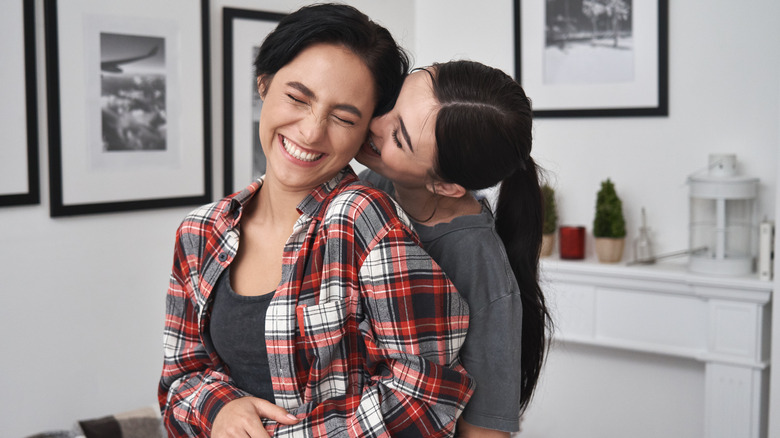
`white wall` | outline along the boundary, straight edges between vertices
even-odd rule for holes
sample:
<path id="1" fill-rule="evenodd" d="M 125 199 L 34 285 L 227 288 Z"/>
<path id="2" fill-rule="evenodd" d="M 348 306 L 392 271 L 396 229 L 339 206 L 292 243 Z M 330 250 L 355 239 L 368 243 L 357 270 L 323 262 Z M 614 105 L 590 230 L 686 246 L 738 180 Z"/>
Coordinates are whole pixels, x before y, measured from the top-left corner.
<path id="1" fill-rule="evenodd" d="M 669 6 L 669 118 L 640 118 L 536 119 L 533 156 L 546 168 L 557 191 L 560 222 L 592 227 L 595 197 L 600 181 L 611 177 L 623 202 L 630 238 L 636 234 L 641 207 L 645 206 L 657 254 L 688 247 L 688 192 L 686 176 L 707 166 L 708 153 L 736 152 L 742 173 L 760 178 L 760 217 L 775 218 L 780 109 L 780 60 L 778 56 L 780 4 L 773 0 L 756 0 L 748 6 L 725 0 L 669 1 Z M 694 437 L 703 435 L 702 365 L 693 362 L 565 344 L 553 348 L 538 395 L 527 416 L 521 436 L 550 438 L 567 437 Z M 463 58 L 489 63 L 514 74 L 512 1 L 478 2 L 467 0 L 422 0 L 416 2 L 416 48 L 419 66 L 435 61 Z"/>
<path id="2" fill-rule="evenodd" d="M 192 207 L 51 219 L 48 210 L 48 156 L 47 151 L 42 0 L 36 0 L 41 141 L 40 145 L 42 205 L 0 209 L 0 290 L 3 300 L 0 310 L 0 424 L 0 437 L 17 438 L 47 430 L 71 428 L 76 420 L 97 417 L 156 404 L 156 386 L 162 364 L 162 334 L 165 296 L 172 257 L 174 233 L 179 222 Z M 214 196 L 222 194 L 222 49 L 222 6 L 285 12 L 309 2 L 276 0 L 211 0 L 213 160 Z M 409 47 L 413 42 L 412 0 L 388 3 L 365 0 L 347 0 L 390 29 L 398 40 Z"/>

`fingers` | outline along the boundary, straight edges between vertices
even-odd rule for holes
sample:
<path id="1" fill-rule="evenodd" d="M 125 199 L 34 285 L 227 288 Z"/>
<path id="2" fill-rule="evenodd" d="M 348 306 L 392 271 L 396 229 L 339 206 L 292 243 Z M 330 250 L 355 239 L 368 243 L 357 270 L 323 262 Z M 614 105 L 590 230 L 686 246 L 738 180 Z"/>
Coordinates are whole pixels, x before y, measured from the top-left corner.
<path id="1" fill-rule="evenodd" d="M 257 411 L 259 416 L 263 418 L 267 418 L 275 421 L 281 424 L 290 425 L 295 424 L 301 420 L 291 414 L 283 408 L 268 401 L 261 399 L 254 399 L 256 402 Z"/>
<path id="2" fill-rule="evenodd" d="M 217 414 L 212 425 L 211 438 L 264 438 L 269 437 L 257 412 L 256 401 L 261 400 L 251 397 L 244 397 L 232 401 L 226 404 Z"/>
<path id="3" fill-rule="evenodd" d="M 262 422 L 263 418 L 271 419 L 281 424 L 291 425 L 301 421 L 283 408 L 263 399 L 252 397 L 244 397 L 232 401 L 223 406 L 217 415 L 212 425 L 212 438 L 265 438 L 269 436 Z"/>

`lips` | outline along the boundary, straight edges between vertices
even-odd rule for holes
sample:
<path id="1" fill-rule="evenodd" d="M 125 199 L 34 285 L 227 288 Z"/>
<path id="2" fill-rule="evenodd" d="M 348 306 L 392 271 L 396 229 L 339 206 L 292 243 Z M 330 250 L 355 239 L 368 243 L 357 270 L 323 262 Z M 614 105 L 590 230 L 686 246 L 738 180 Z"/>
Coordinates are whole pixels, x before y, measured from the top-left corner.
<path id="1" fill-rule="evenodd" d="M 312 162 L 316 161 L 321 158 L 325 154 L 317 154 L 309 152 L 299 146 L 285 137 L 281 136 L 280 135 L 284 149 L 293 157 L 299 160 L 306 162 Z"/>

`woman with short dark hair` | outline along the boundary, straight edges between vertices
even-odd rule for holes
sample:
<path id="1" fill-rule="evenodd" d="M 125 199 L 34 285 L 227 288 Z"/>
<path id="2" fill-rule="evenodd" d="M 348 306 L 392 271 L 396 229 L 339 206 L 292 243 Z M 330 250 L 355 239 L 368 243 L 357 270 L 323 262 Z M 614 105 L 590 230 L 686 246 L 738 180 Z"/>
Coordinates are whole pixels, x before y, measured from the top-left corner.
<path id="1" fill-rule="evenodd" d="M 348 164 L 364 141 L 371 118 L 390 109 L 408 68 L 408 60 L 387 31 L 350 6 L 328 4 L 306 7 L 287 16 L 263 43 L 256 64 L 258 90 L 264 102 L 258 132 L 267 161 L 267 173 L 244 190 L 191 212 L 179 226 L 168 293 L 164 340 L 165 360 L 159 387 L 159 402 L 169 436 L 253 437 L 278 436 L 452 436 L 457 418 L 472 393 L 472 382 L 457 360 L 468 324 L 468 307 L 443 273 L 418 244 L 408 219 L 385 193 L 361 183 Z"/>

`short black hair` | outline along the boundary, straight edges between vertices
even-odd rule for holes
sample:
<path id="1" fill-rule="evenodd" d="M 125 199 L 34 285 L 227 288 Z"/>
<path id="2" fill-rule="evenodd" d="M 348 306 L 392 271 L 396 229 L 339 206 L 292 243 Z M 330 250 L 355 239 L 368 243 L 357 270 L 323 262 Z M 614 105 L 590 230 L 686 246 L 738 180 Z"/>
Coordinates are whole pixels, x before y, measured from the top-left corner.
<path id="1" fill-rule="evenodd" d="M 256 77 L 267 75 L 271 77 L 280 69 L 290 62 L 302 51 L 313 44 L 324 43 L 343 45 L 357 55 L 366 65 L 374 78 L 377 95 L 377 101 L 373 116 L 381 115 L 392 109 L 409 68 L 409 58 L 405 51 L 397 44 L 388 30 L 372 21 L 364 14 L 355 8 L 347 5 L 329 3 L 306 6 L 288 15 L 282 19 L 274 31 L 265 38 L 254 63 Z"/>

